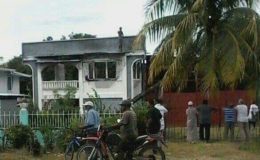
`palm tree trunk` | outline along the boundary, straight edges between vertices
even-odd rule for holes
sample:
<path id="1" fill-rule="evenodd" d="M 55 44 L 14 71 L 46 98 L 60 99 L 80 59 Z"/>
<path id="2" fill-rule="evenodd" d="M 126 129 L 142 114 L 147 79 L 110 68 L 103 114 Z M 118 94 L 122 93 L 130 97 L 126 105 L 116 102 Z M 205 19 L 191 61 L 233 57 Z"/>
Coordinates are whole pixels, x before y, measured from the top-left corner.
<path id="1" fill-rule="evenodd" d="M 259 107 L 260 104 L 260 76 L 258 73 L 256 80 L 256 102 Z"/>

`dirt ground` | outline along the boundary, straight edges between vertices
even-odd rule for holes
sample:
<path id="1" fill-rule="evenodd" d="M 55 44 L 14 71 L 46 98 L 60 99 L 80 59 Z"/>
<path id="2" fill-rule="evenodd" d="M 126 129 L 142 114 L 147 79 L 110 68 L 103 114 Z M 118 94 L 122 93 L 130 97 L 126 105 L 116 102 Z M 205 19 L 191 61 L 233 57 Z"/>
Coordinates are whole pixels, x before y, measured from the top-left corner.
<path id="1" fill-rule="evenodd" d="M 168 148 L 162 149 L 165 151 L 167 160 L 260 160 L 260 149 L 259 145 L 239 143 L 221 142 L 202 143 L 190 144 L 186 142 L 168 142 Z M 0 160 L 64 160 L 63 154 L 53 153 L 45 154 L 39 157 L 32 157 L 29 153 L 24 150 L 8 150 L 4 152 L 0 152 Z"/>

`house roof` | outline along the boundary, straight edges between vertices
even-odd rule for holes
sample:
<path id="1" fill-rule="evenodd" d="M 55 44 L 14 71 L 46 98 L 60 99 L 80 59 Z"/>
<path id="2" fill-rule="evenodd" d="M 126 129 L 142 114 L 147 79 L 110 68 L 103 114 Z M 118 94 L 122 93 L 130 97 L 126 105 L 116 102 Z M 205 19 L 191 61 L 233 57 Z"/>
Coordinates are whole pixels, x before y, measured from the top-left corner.
<path id="1" fill-rule="evenodd" d="M 40 57 L 45 58 L 43 57 L 63 56 L 82 55 L 94 53 L 114 53 L 112 54 L 121 53 L 130 53 L 132 50 L 132 45 L 135 38 L 135 36 L 125 36 L 123 39 L 123 45 L 122 52 L 120 51 L 119 46 L 119 42 L 118 37 L 96 38 L 92 38 L 75 40 L 55 41 L 34 42 L 30 43 L 23 43 L 22 46 L 22 54 L 24 59 L 28 59 Z"/>
<path id="2" fill-rule="evenodd" d="M 21 77 L 25 77 L 29 78 L 32 76 L 30 75 L 19 72 L 16 72 L 15 69 L 4 68 L 0 68 L 0 71 L 7 72 L 9 72 L 13 75 Z"/>

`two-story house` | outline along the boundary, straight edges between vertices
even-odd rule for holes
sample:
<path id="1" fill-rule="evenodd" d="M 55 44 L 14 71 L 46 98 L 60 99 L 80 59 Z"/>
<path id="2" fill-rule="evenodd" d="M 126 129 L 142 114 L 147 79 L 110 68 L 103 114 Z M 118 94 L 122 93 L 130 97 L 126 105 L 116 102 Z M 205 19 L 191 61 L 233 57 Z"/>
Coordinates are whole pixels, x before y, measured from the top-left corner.
<path id="1" fill-rule="evenodd" d="M 89 98 L 89 94 L 93 94 L 93 89 L 95 89 L 100 96 L 104 105 L 113 108 L 118 107 L 118 105 L 123 99 L 132 98 L 142 92 L 142 77 L 141 66 L 144 55 L 144 47 L 139 47 L 139 50 L 133 51 L 132 46 L 135 36 L 129 36 L 121 38 L 117 37 L 99 38 L 73 40 L 55 41 L 35 42 L 22 44 L 22 53 L 24 62 L 30 66 L 32 70 L 33 88 L 33 93 L 34 101 L 38 106 L 40 111 L 48 100 L 55 99 L 54 91 L 62 95 L 66 94 L 64 92 L 66 86 L 71 86 L 77 88 L 76 99 L 78 100 L 81 111 L 83 103 Z M 55 75 L 51 78 L 46 78 L 46 72 L 48 76 L 50 66 L 54 68 Z M 76 71 L 70 74 L 67 73 L 73 70 Z"/>
<path id="2" fill-rule="evenodd" d="M 32 76 L 23 73 L 17 72 L 13 69 L 4 68 L 0 68 L 0 114 L 4 112 L 8 113 L 9 112 L 13 112 L 18 111 L 17 104 L 17 98 L 19 97 L 23 97 L 26 95 L 20 94 L 20 79 L 23 78 L 29 78 Z"/>

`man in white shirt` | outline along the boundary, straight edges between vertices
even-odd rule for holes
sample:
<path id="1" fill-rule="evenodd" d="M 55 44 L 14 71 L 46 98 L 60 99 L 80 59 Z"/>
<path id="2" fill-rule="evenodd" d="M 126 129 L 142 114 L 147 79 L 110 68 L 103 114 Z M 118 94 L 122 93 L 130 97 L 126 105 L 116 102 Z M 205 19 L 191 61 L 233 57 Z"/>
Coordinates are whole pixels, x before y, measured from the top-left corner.
<path id="1" fill-rule="evenodd" d="M 160 120 L 161 125 L 160 130 L 160 131 L 165 138 L 165 121 L 164 117 L 165 115 L 168 111 L 161 103 L 163 102 L 159 99 L 156 99 L 154 100 L 155 108 L 159 110 L 162 116 L 162 118 Z"/>
<path id="2" fill-rule="evenodd" d="M 240 135 L 241 138 L 242 134 L 245 135 L 245 140 L 248 140 L 249 138 L 248 121 L 248 109 L 246 105 L 244 103 L 243 99 L 239 99 L 238 104 L 234 109 L 237 111 L 237 119 Z"/>
<path id="3" fill-rule="evenodd" d="M 250 126 L 253 125 L 254 129 L 256 124 L 257 119 L 257 115 L 259 111 L 259 109 L 255 102 L 253 102 L 250 106 L 248 118 L 249 119 L 249 130 L 251 127 Z"/>

